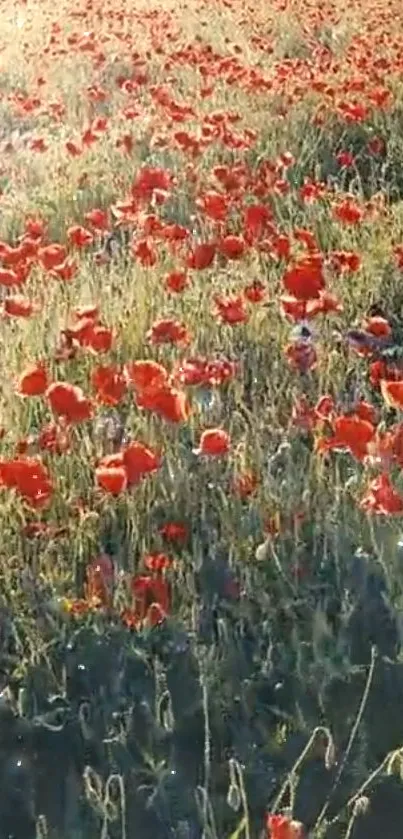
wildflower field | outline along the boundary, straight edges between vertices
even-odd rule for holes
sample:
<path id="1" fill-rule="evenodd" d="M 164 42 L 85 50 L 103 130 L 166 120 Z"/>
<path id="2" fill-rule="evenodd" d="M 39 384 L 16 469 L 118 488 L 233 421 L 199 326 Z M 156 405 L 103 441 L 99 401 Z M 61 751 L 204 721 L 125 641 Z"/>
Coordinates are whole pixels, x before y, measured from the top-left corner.
<path id="1" fill-rule="evenodd" d="M 403 9 L 400 0 L 58 0 L 2 0 L 0 10 L 0 839 L 401 839 L 403 831 Z"/>

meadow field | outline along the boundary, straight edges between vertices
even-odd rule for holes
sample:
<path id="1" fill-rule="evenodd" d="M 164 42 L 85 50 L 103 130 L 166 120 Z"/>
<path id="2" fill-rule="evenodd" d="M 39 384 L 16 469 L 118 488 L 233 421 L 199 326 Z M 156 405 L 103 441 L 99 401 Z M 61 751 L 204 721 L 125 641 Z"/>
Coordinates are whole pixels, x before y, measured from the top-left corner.
<path id="1" fill-rule="evenodd" d="M 402 839 L 403 827 L 403 6 L 400 0 L 43 0 L 0 0 L 0 839 Z"/>

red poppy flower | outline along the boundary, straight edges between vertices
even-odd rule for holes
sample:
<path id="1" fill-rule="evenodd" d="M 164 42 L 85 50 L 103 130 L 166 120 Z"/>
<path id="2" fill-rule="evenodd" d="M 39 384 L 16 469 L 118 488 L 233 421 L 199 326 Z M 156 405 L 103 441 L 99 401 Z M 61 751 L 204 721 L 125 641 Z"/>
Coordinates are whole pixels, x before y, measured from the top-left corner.
<path id="1" fill-rule="evenodd" d="M 19 247 L 21 258 L 17 261 L 17 265 L 14 267 L 19 267 L 25 261 L 32 261 L 37 258 L 40 242 L 41 240 L 31 238 L 26 235 L 22 237 Z"/>
<path id="2" fill-rule="evenodd" d="M 187 262 L 187 267 L 196 270 L 203 270 L 209 268 L 213 263 L 216 253 L 216 244 L 212 242 L 208 243 L 206 242 L 195 246 L 192 252 L 188 255 Z"/>
<path id="3" fill-rule="evenodd" d="M 301 301 L 306 301 L 319 298 L 320 292 L 324 290 L 325 282 L 323 272 L 323 257 L 319 254 L 311 254 L 298 262 L 288 269 L 283 276 L 283 284 L 286 291 L 293 297 Z"/>
<path id="4" fill-rule="evenodd" d="M 91 378 L 91 382 L 96 394 L 97 401 L 104 405 L 115 406 L 125 397 L 127 387 L 124 376 L 116 365 L 110 365 L 108 366 L 99 366 L 93 372 Z"/>
<path id="5" fill-rule="evenodd" d="M 141 623 L 147 620 L 152 625 L 159 623 L 166 617 L 170 610 L 170 591 L 168 583 L 162 575 L 152 576 L 139 575 L 133 578 L 131 584 L 131 588 L 134 600 L 134 611 L 137 621 Z"/>
<path id="6" fill-rule="evenodd" d="M 51 275 L 64 282 L 70 282 L 76 275 L 78 271 L 78 264 L 73 258 L 67 257 L 62 263 L 53 267 L 50 271 Z"/>
<path id="7" fill-rule="evenodd" d="M 178 321 L 173 319 L 158 320 L 153 324 L 146 337 L 151 343 L 156 345 L 165 343 L 182 344 L 188 344 L 190 341 L 190 335 L 186 326 Z"/>
<path id="8" fill-rule="evenodd" d="M 62 245 L 55 243 L 39 248 L 38 254 L 38 258 L 41 265 L 47 272 L 62 264 L 65 260 L 67 256 L 66 248 Z"/>
<path id="9" fill-rule="evenodd" d="M 318 425 L 327 421 L 331 422 L 335 411 L 335 404 L 333 398 L 328 395 L 322 395 L 319 399 L 314 407 L 310 407 L 307 397 L 302 396 L 294 402 L 291 416 L 292 424 L 298 428 L 308 431 L 312 431 L 316 429 Z"/>
<path id="10" fill-rule="evenodd" d="M 235 325 L 241 323 L 245 323 L 248 319 L 249 315 L 245 307 L 245 303 L 244 298 L 240 295 L 236 297 L 223 298 L 219 295 L 215 295 L 214 301 L 218 311 L 220 319 L 226 324 Z"/>
<path id="11" fill-rule="evenodd" d="M 281 235 L 273 234 L 268 241 L 264 240 L 260 243 L 260 247 L 264 247 L 264 250 L 275 259 L 288 262 L 291 254 L 291 242 L 289 237 L 285 235 Z"/>
<path id="12" fill-rule="evenodd" d="M 29 318 L 33 314 L 39 311 L 40 307 L 21 295 L 15 295 L 4 298 L 3 310 L 4 314 L 10 317 L 14 317 Z"/>
<path id="13" fill-rule="evenodd" d="M 283 314 L 293 322 L 300 322 L 306 318 L 307 301 L 298 299 L 290 295 L 282 295 L 280 298 L 280 306 Z"/>
<path id="14" fill-rule="evenodd" d="M 313 318 L 320 314 L 324 315 L 333 313 L 337 314 L 343 311 L 343 305 L 339 299 L 336 296 L 325 290 L 321 292 L 318 299 L 306 301 L 306 318 Z"/>
<path id="15" fill-rule="evenodd" d="M 199 448 L 194 452 L 197 454 L 205 455 L 214 457 L 228 454 L 231 448 L 231 442 L 229 434 L 222 429 L 216 428 L 218 429 L 210 429 L 203 432 L 200 439 Z"/>
<path id="16" fill-rule="evenodd" d="M 95 469 L 96 482 L 104 491 L 113 495 L 117 495 L 126 490 L 127 486 L 127 473 L 125 468 L 123 465 L 117 466 L 111 466 L 101 465 Z"/>
<path id="17" fill-rule="evenodd" d="M 133 385 L 136 389 L 141 391 L 147 388 L 163 386 L 168 382 L 168 371 L 160 364 L 151 360 L 138 360 L 138 361 L 126 363 L 124 367 L 124 373 L 129 384 Z"/>
<path id="18" fill-rule="evenodd" d="M 91 350 L 96 353 L 106 353 L 112 348 L 113 342 L 113 331 L 108 327 L 100 325 L 95 325 L 92 330 L 89 337 L 88 345 Z"/>
<path id="19" fill-rule="evenodd" d="M 196 206 L 201 210 L 204 215 L 214 221 L 225 221 L 227 217 L 229 209 L 229 201 L 228 196 L 214 191 L 210 191 L 205 193 L 196 200 Z"/>
<path id="20" fill-rule="evenodd" d="M 331 266 L 336 273 L 342 273 L 347 271 L 354 273 L 358 271 L 361 266 L 361 262 L 362 262 L 360 254 L 353 251 L 339 250 L 334 250 L 329 255 L 329 261 Z"/>
<path id="21" fill-rule="evenodd" d="M 256 280 L 244 287 L 243 293 L 248 302 L 253 303 L 259 303 L 266 299 L 267 291 L 265 284 L 258 280 Z"/>
<path id="22" fill-rule="evenodd" d="M 157 263 L 158 255 L 151 242 L 146 238 L 132 242 L 131 247 L 131 254 L 145 267 L 152 267 Z"/>
<path id="23" fill-rule="evenodd" d="M 293 820 L 287 816 L 270 814 L 267 817 L 267 827 L 269 832 L 268 839 L 304 839 L 304 832 L 302 823 Z"/>
<path id="24" fill-rule="evenodd" d="M 213 170 L 213 174 L 223 186 L 225 190 L 229 192 L 236 191 L 243 185 L 243 176 L 246 174 L 245 169 L 240 163 L 238 168 L 237 166 L 219 165 L 215 166 Z M 215 116 L 215 120 L 217 123 L 217 113 Z"/>
<path id="25" fill-rule="evenodd" d="M 395 463 L 402 467 L 403 465 L 403 423 L 400 423 L 384 431 L 377 430 L 376 436 L 372 444 L 370 444 L 370 454 L 375 462 L 379 462 L 383 468 L 389 468 Z"/>
<path id="26" fill-rule="evenodd" d="M 173 369 L 172 375 L 174 380 L 182 385 L 191 386 L 208 385 L 208 360 L 203 357 L 195 357 L 193 358 L 189 358 L 177 363 Z"/>
<path id="27" fill-rule="evenodd" d="M 363 327 L 366 332 L 377 337 L 381 338 L 385 338 L 389 337 L 392 333 L 392 329 L 389 323 L 385 318 L 378 316 L 374 317 L 368 318 L 364 321 Z"/>
<path id="28" fill-rule="evenodd" d="M 264 204 L 250 205 L 245 209 L 243 223 L 246 235 L 247 238 L 252 242 L 261 236 L 262 236 L 268 223 L 273 217 L 272 211 Z"/>
<path id="29" fill-rule="evenodd" d="M 94 240 L 94 236 L 90 231 L 83 227 L 79 225 L 74 225 L 67 230 L 67 236 L 69 243 L 78 248 L 83 248 L 92 245 Z"/>
<path id="30" fill-rule="evenodd" d="M 342 415 L 335 419 L 333 425 L 333 436 L 327 439 L 321 438 L 317 443 L 316 450 L 320 452 L 326 452 L 332 449 L 350 451 L 352 455 L 362 462 L 369 453 L 369 445 L 373 441 L 375 433 L 374 426 L 369 422 L 354 415 Z"/>
<path id="31" fill-rule="evenodd" d="M 92 405 L 90 400 L 85 397 L 81 388 L 66 382 L 55 382 L 47 388 L 46 395 L 52 411 L 58 416 L 63 417 L 70 423 L 77 423 L 88 420 L 92 417 Z"/>
<path id="32" fill-rule="evenodd" d="M 48 373 L 46 367 L 42 362 L 38 362 L 37 364 L 27 369 L 20 377 L 17 388 L 19 393 L 23 396 L 36 396 L 44 394 L 48 386 Z"/>
<path id="33" fill-rule="evenodd" d="M 322 395 L 319 399 L 315 406 L 315 413 L 319 421 L 330 420 L 335 410 L 335 405 L 333 397 L 326 395 Z"/>
<path id="34" fill-rule="evenodd" d="M 162 418 L 169 422 L 176 423 L 182 423 L 187 421 L 191 414 L 191 408 L 186 394 L 168 384 L 147 387 L 139 392 L 136 399 L 138 407 L 154 412 Z"/>
<path id="35" fill-rule="evenodd" d="M 367 512 L 375 514 L 392 515 L 401 515 L 403 512 L 403 498 L 393 486 L 389 476 L 385 473 L 371 481 L 360 503 L 361 508 Z"/>
<path id="36" fill-rule="evenodd" d="M 170 172 L 161 168 L 148 166 L 143 166 L 138 172 L 132 186 L 132 196 L 148 201 L 152 198 L 153 194 L 156 190 L 163 192 L 168 192 L 174 183 L 174 180 Z"/>
<path id="37" fill-rule="evenodd" d="M 354 161 L 354 155 L 350 151 L 346 150 L 342 150 L 336 155 L 336 159 L 340 166 L 349 167 L 353 165 Z"/>
<path id="38" fill-rule="evenodd" d="M 352 197 L 347 197 L 347 198 L 333 207 L 333 216 L 336 220 L 349 225 L 358 225 L 363 218 L 364 214 L 362 209 Z"/>
<path id="39" fill-rule="evenodd" d="M 380 359 L 379 360 L 372 362 L 369 367 L 369 378 L 370 382 L 373 387 L 379 387 L 382 380 L 393 381 L 398 381 L 401 377 L 403 370 L 393 363 L 388 363 L 384 360 Z"/>
<path id="40" fill-rule="evenodd" d="M 77 342 L 80 346 L 89 350 L 96 354 L 110 351 L 113 344 L 113 333 L 110 328 L 96 323 L 94 318 L 90 317 L 84 317 L 72 326 L 64 330 L 64 334 L 71 339 Z"/>
<path id="41" fill-rule="evenodd" d="M 189 285 L 189 279 L 186 273 L 177 271 L 173 271 L 165 276 L 164 284 L 166 289 L 171 292 L 178 293 L 182 293 Z"/>
<path id="42" fill-rule="evenodd" d="M 2 268 L 0 271 L 0 286 L 7 288 L 15 286 L 20 286 L 24 284 L 26 277 L 20 275 L 18 269 L 15 270 Z"/>
<path id="43" fill-rule="evenodd" d="M 175 380 L 182 385 L 191 386 L 218 386 L 222 385 L 234 377 L 237 370 L 237 366 L 235 362 L 229 360 L 224 357 L 210 360 L 203 357 L 193 357 L 184 360 L 175 365 L 172 375 Z"/>
<path id="44" fill-rule="evenodd" d="M 50 478 L 48 471 L 42 462 L 36 458 L 16 458 L 9 461 L 0 461 L 0 484 L 10 489 L 15 489 L 30 506 L 35 507 L 41 507 L 48 504 L 53 493 L 53 484 Z"/>
<path id="45" fill-rule="evenodd" d="M 172 253 L 176 253 L 176 249 L 175 245 L 182 243 L 190 236 L 189 232 L 187 228 L 181 225 L 175 223 L 169 224 L 170 223 L 162 224 L 162 222 L 159 231 L 159 237 L 170 244 Z"/>
<path id="46" fill-rule="evenodd" d="M 380 385 L 382 395 L 388 406 L 399 410 L 403 410 L 403 380 L 401 379 L 396 381 L 386 380 L 381 380 Z"/>
<path id="47" fill-rule="evenodd" d="M 32 217 L 25 220 L 25 231 L 28 236 L 32 239 L 39 240 L 44 236 L 45 232 L 45 223 L 42 219 Z"/>
<path id="48" fill-rule="evenodd" d="M 100 466 L 111 467 L 119 467 L 124 465 L 123 460 L 123 451 L 119 451 L 104 456 L 99 463 Z"/>
<path id="49" fill-rule="evenodd" d="M 14 268 L 18 266 L 26 257 L 26 252 L 22 245 L 16 246 L 18 247 L 13 247 L 4 242 L 0 242 L 0 257 L 4 267 L 7 268 Z"/>
<path id="50" fill-rule="evenodd" d="M 146 475 L 157 471 L 160 466 L 161 462 L 160 456 L 149 448 L 137 441 L 133 441 L 126 446 L 122 451 L 123 463 L 127 474 L 128 484 L 132 485 L 137 483 Z"/>
<path id="51" fill-rule="evenodd" d="M 83 347 L 89 347 L 92 338 L 94 327 L 97 325 L 92 317 L 82 317 L 81 319 L 76 321 L 73 325 L 63 330 L 63 335 L 70 340 Z"/>
<path id="52" fill-rule="evenodd" d="M 246 250 L 246 245 L 245 241 L 242 237 L 233 235 L 228 235 L 218 240 L 217 245 L 219 252 L 226 258 L 230 260 L 236 260 L 241 258 L 244 254 Z"/>
<path id="53" fill-rule="evenodd" d="M 152 553 L 146 555 L 143 560 L 145 568 L 150 571 L 157 572 L 161 572 L 171 567 L 173 563 L 172 559 L 164 553 L 160 552 Z"/>
<path id="54" fill-rule="evenodd" d="M 188 537 L 188 530 L 186 526 L 179 522 L 167 522 L 167 523 L 159 527 L 159 532 L 163 538 L 170 542 L 180 544 L 184 543 Z"/>
<path id="55" fill-rule="evenodd" d="M 85 214 L 84 218 L 92 228 L 98 231 L 104 231 L 108 230 L 109 226 L 108 214 L 107 211 L 98 208 L 94 208 L 94 209 Z"/>

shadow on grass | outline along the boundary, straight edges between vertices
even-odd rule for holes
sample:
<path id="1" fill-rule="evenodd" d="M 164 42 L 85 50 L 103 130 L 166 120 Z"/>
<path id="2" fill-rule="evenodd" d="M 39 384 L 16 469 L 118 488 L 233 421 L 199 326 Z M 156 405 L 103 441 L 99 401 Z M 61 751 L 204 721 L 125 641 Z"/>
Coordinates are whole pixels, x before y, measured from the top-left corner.
<path id="1" fill-rule="evenodd" d="M 265 816 L 316 726 L 327 727 L 333 740 L 330 751 L 326 737 L 317 738 L 297 772 L 293 814 L 311 831 L 327 799 L 329 821 L 341 813 L 341 819 L 322 834 L 333 839 L 344 837 L 348 816 L 344 806 L 387 755 L 403 744 L 403 673 L 397 617 L 381 570 L 372 556 L 357 552 L 336 561 L 323 558 L 318 538 L 313 542 L 305 532 L 305 551 L 310 573 L 297 587 L 287 584 L 287 542 L 283 544 L 285 579 L 272 564 L 251 562 L 242 572 L 232 570 L 224 551 L 203 548 L 195 578 L 198 617 L 191 634 L 173 619 L 141 633 L 124 628 L 112 614 L 63 620 L 55 637 L 55 619 L 47 627 L 48 655 L 19 678 L 11 635 L 3 635 L 2 664 L 4 690 L 0 708 L 0 839 L 35 839 L 38 816 L 46 817 L 47 836 L 68 839 L 133 836 L 137 839 L 230 837 L 242 818 L 242 794 L 230 790 L 229 766 L 236 767 L 248 804 L 251 837 L 261 837 Z M 402 836 L 403 792 L 399 781 L 384 768 L 366 790 L 371 806 L 355 820 L 353 839 Z M 369 693 L 362 708 L 372 651 L 376 650 Z M 350 743 L 357 716 L 359 725 Z M 290 803 L 285 795 L 280 806 Z"/>

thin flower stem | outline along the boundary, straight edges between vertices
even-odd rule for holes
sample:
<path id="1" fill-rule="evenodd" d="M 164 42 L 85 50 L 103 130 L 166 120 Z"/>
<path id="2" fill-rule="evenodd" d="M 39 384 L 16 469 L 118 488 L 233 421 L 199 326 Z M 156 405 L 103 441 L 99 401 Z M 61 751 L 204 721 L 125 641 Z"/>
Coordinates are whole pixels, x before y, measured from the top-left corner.
<path id="1" fill-rule="evenodd" d="M 319 829 L 322 825 L 329 807 L 332 798 L 339 784 L 346 766 L 364 714 L 372 685 L 377 657 L 377 648 L 372 645 L 371 652 L 371 660 L 364 690 L 358 712 L 352 728 L 346 750 L 337 773 L 335 781 L 316 822 L 315 828 Z"/>

